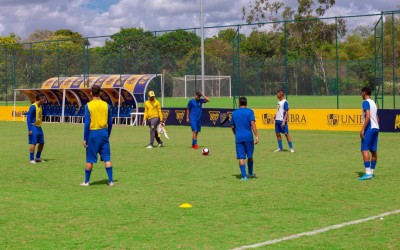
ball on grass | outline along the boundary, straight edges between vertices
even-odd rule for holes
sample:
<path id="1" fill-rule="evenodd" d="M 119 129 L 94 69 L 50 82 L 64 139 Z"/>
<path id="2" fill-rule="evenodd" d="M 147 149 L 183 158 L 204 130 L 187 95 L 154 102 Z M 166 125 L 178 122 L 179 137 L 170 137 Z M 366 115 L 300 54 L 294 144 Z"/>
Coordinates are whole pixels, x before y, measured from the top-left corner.
<path id="1" fill-rule="evenodd" d="M 202 150 L 202 154 L 206 156 L 210 154 L 210 150 L 207 148 L 203 148 Z"/>

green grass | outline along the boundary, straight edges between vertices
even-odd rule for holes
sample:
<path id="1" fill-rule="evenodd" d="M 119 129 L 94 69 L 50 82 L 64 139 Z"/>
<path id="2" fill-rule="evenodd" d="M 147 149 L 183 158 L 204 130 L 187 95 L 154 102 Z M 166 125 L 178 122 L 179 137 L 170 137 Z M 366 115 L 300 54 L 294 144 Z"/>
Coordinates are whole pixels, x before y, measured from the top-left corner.
<path id="1" fill-rule="evenodd" d="M 298 109 L 337 109 L 338 107 L 342 109 L 357 109 L 361 107 L 361 103 L 362 101 L 361 96 L 340 96 L 338 100 L 336 96 L 289 96 L 288 100 L 291 108 Z M 277 101 L 276 96 L 248 96 L 248 103 L 250 108 L 257 109 L 275 108 Z M 229 109 L 233 107 L 233 98 L 228 98 L 224 97 L 220 98 L 216 98 L 212 97 L 210 103 L 207 103 L 205 107 L 210 108 L 227 108 Z M 190 98 L 172 98 L 168 97 L 164 99 L 164 107 L 170 108 L 179 107 L 186 107 Z M 395 103 L 391 97 L 386 97 L 384 105 L 384 109 L 392 109 L 394 106 L 398 108 L 400 104 L 400 97 L 396 98 Z M 20 101 L 15 104 L 19 106 L 26 106 L 30 105 L 29 101 Z M 5 106 L 6 103 L 0 101 L 0 106 Z M 8 102 L 8 106 L 14 106 L 13 102 Z M 140 107 L 143 107 L 143 104 L 139 104 Z M 161 98 L 157 98 L 161 101 Z"/>
<path id="2" fill-rule="evenodd" d="M 171 140 L 164 140 L 165 148 L 145 149 L 148 139 L 148 127 L 115 126 L 111 135 L 112 157 L 116 187 L 107 187 L 106 173 L 102 164 L 96 164 L 91 179 L 92 185 L 86 188 L 78 186 L 84 176 L 85 151 L 82 146 L 83 126 L 73 124 L 43 124 L 47 144 L 42 156 L 47 162 L 34 165 L 29 164 L 26 124 L 18 122 L 0 122 L 2 143 L 0 152 L 2 180 L 0 184 L 0 249 L 226 249 L 261 242 L 400 209 L 398 177 L 400 173 L 398 166 L 398 135 L 390 133 L 381 133 L 379 144 L 379 158 L 375 180 L 362 182 L 356 180 L 363 170 L 357 132 L 331 132 L 293 131 L 292 135 L 296 153 L 272 153 L 276 146 L 275 136 L 272 130 L 260 130 L 260 144 L 256 146 L 254 158 L 257 178 L 244 183 L 238 179 L 239 170 L 235 154 L 232 131 L 227 128 L 204 128 L 199 137 L 199 145 L 210 147 L 212 155 L 205 157 L 197 150 L 190 149 L 191 133 L 188 127 L 167 127 Z M 279 243 L 268 248 L 277 249 L 400 249 L 400 215 L 391 215 L 382 220 L 375 220 L 334 230 L 320 234 Z M 179 205 L 186 202 L 194 206 L 190 209 L 180 209 Z"/>

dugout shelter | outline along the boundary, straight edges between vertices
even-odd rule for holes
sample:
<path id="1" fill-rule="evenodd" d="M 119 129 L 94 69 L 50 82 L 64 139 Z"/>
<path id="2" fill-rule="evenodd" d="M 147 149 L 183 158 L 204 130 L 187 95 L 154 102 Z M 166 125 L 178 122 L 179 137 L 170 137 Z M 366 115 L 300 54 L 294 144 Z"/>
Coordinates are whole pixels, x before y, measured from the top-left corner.
<path id="1" fill-rule="evenodd" d="M 41 93 L 46 96 L 47 102 L 44 106 L 43 110 L 43 114 L 47 121 L 56 121 L 60 122 L 77 120 L 74 118 L 83 118 L 84 114 L 84 107 L 92 98 L 90 91 L 91 86 L 96 85 L 101 86 L 101 99 L 110 104 L 112 108 L 112 115 L 117 124 L 122 117 L 127 122 L 130 117 L 131 112 L 139 112 L 139 104 L 144 102 L 147 97 L 147 88 L 154 78 L 160 77 L 161 89 L 163 90 L 164 86 L 161 74 L 145 74 L 141 75 L 127 74 L 122 75 L 97 75 L 64 77 L 54 77 L 47 80 L 42 84 L 41 88 L 35 89 L 16 89 L 14 92 L 14 110 L 16 103 L 16 95 L 17 91 L 24 93 L 29 99 L 32 104 L 36 99 L 36 95 Z M 163 104 L 163 95 L 161 98 Z M 164 91 L 161 91 L 162 96 Z"/>

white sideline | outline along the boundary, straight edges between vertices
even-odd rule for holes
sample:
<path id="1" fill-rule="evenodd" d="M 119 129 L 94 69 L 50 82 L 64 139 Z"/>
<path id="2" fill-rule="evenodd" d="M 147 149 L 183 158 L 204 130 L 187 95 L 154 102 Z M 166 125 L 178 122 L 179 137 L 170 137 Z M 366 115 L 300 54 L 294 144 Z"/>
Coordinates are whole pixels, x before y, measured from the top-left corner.
<path id="1" fill-rule="evenodd" d="M 361 223 L 379 218 L 383 218 L 383 217 L 391 215 L 400 213 L 400 209 L 394 211 L 383 213 L 379 215 L 373 216 L 367 218 L 356 220 L 334 225 L 319 229 L 311 231 L 288 236 L 276 239 L 245 246 L 242 246 L 231 250 L 241 250 L 245 249 L 261 247 L 262 246 L 271 245 L 284 241 L 299 238 L 305 236 L 310 236 L 325 232 L 331 230 L 347 226 Z"/>

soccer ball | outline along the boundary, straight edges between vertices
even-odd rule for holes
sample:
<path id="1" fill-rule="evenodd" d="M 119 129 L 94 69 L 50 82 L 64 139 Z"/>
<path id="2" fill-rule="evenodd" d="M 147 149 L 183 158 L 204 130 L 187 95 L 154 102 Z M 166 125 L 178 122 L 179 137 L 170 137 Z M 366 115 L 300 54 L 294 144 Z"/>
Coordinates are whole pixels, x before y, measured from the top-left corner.
<path id="1" fill-rule="evenodd" d="M 202 154 L 206 156 L 210 154 L 210 150 L 207 148 L 203 148 L 202 150 Z"/>

